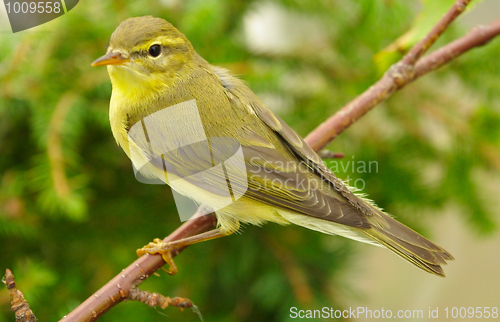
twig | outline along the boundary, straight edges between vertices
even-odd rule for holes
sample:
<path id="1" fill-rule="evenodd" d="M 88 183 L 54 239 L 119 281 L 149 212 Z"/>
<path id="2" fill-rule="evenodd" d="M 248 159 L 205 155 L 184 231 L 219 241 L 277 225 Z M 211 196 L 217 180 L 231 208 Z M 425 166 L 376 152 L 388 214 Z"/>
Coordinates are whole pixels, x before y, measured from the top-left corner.
<path id="1" fill-rule="evenodd" d="M 342 153 L 334 152 L 324 149 L 320 151 L 319 150 L 318 155 L 323 159 L 340 159 L 344 158 L 344 154 Z"/>
<path id="2" fill-rule="evenodd" d="M 456 18 L 465 10 L 467 5 L 472 1 L 470 0 L 457 0 L 453 5 L 448 11 L 423 39 L 410 49 L 410 50 L 402 59 L 402 63 L 406 65 L 414 65 L 425 53 L 435 42 Z"/>
<path id="3" fill-rule="evenodd" d="M 128 298 L 127 300 L 138 301 L 147 305 L 151 307 L 159 307 L 164 309 L 170 306 L 178 307 L 182 311 L 186 308 L 192 308 L 193 312 L 197 314 L 201 321 L 203 322 L 203 318 L 201 313 L 197 306 L 193 304 L 191 300 L 184 298 L 177 297 L 173 298 L 167 297 L 155 292 L 151 293 L 151 292 L 141 290 L 138 288 L 131 288 Z"/>
<path id="4" fill-rule="evenodd" d="M 426 73 L 437 68 L 470 49 L 484 44 L 500 33 L 500 23 L 497 21 L 487 27 L 476 28 L 467 35 L 455 41 L 426 57 L 419 59 L 451 23 L 464 9 L 471 0 L 458 0 L 422 41 L 417 44 L 374 85 L 323 123 L 307 136 L 305 140 L 315 151 L 319 151 L 346 129 L 375 106 L 388 98 L 391 94 L 405 85 Z M 163 260 L 160 255 L 148 255 L 138 259 L 67 316 L 62 321 L 94 321 L 112 307 L 130 296 L 130 292 L 164 264 Z M 167 242 L 195 235 L 214 228 L 216 224 L 216 220 L 213 214 L 197 217 L 197 212 L 190 221 L 185 223 L 163 240 Z M 176 249 L 171 255 L 175 256 L 184 249 Z"/>
<path id="5" fill-rule="evenodd" d="M 147 255 L 139 258 L 120 273 L 75 309 L 61 320 L 65 322 L 72 321 L 94 321 L 118 303 L 129 298 L 131 289 L 135 288 L 156 271 L 162 267 L 165 263 L 160 255 Z M 176 240 L 195 235 L 214 228 L 216 224 L 216 220 L 214 214 L 202 215 L 198 212 L 192 217 L 197 217 L 186 222 L 163 240 L 166 242 Z M 185 248 L 175 249 L 172 253 L 173 258 Z"/>
<path id="6" fill-rule="evenodd" d="M 380 80 L 320 125 L 306 137 L 306 142 L 316 151 L 323 148 L 351 125 L 376 106 L 390 97 L 393 93 L 424 74 L 441 66 L 462 53 L 475 47 L 483 45 L 499 34 L 497 21 L 486 27 L 477 27 L 467 35 L 445 46 L 424 58 L 419 59 L 459 14 L 463 12 L 470 0 L 458 0 L 422 41 L 418 43 L 397 63 L 388 70 Z M 480 39 L 473 39 L 474 35 Z"/>
<path id="7" fill-rule="evenodd" d="M 22 292 L 17 289 L 13 273 L 8 269 L 6 269 L 4 277 L 2 280 L 6 286 L 9 291 L 9 294 L 11 298 L 11 308 L 15 313 L 16 322 L 36 322 L 36 318 L 31 309 Z"/>
<path id="8" fill-rule="evenodd" d="M 179 308 L 182 310 L 185 308 L 190 308 L 194 306 L 191 300 L 185 298 L 181 298 L 177 297 L 173 298 L 167 297 L 155 292 L 151 293 L 151 292 L 141 290 L 138 288 L 131 288 L 128 296 L 128 300 L 138 301 L 152 307 L 158 306 L 164 309 L 169 306 L 174 306 Z"/>
<path id="9" fill-rule="evenodd" d="M 482 46 L 490 42 L 495 37 L 500 34 L 500 19 L 498 19 L 486 26 L 478 26 L 474 28 L 467 34 L 461 38 L 452 42 L 421 59 L 415 64 L 414 77 L 411 79 L 412 81 L 429 72 L 438 68 L 473 48 Z"/>

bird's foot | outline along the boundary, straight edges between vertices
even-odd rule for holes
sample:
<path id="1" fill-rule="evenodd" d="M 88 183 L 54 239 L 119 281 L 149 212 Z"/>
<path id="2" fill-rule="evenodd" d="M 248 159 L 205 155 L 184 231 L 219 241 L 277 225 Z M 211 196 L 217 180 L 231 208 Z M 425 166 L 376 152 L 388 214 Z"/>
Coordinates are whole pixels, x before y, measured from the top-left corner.
<path id="1" fill-rule="evenodd" d="M 169 265 L 169 269 L 167 270 L 163 268 L 164 271 L 170 275 L 175 275 L 178 271 L 178 270 L 172 256 L 171 251 L 175 248 L 168 243 L 163 242 L 161 239 L 157 238 L 152 242 L 147 245 L 137 250 L 137 255 L 140 257 L 145 254 L 149 254 L 152 255 L 156 254 L 160 254 L 165 262 Z"/>

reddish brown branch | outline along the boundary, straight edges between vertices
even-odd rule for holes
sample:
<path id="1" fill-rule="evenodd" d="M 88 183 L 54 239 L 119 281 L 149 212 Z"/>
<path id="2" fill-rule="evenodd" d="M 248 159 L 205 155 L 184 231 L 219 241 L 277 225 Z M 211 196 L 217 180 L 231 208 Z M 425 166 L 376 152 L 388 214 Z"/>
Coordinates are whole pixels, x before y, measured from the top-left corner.
<path id="1" fill-rule="evenodd" d="M 436 69 L 473 48 L 482 46 L 490 42 L 495 37 L 500 34 L 500 19 L 498 19 L 486 26 L 479 26 L 474 28 L 466 35 L 459 39 L 452 42 L 421 59 L 416 63 L 414 71 L 414 76 L 412 80 L 416 79 L 429 72 Z"/>
<path id="2" fill-rule="evenodd" d="M 342 153 L 334 152 L 327 150 L 322 150 L 318 152 L 319 156 L 323 159 L 339 159 L 344 158 L 344 154 Z"/>
<path id="3" fill-rule="evenodd" d="M 394 92 L 412 81 L 428 72 L 437 68 L 470 49 L 484 44 L 500 33 L 500 22 L 496 21 L 488 27 L 478 27 L 465 36 L 440 49 L 424 58 L 420 58 L 450 24 L 464 9 L 471 0 L 458 0 L 422 41 L 415 45 L 401 61 L 390 68 L 382 78 L 366 91 L 339 111 L 308 135 L 305 140 L 315 151 L 319 151 L 343 131 L 378 104 L 386 99 Z M 160 255 L 148 255 L 138 259 L 67 316 L 62 321 L 94 321 L 113 306 L 129 297 L 131 291 L 162 266 L 164 262 Z M 167 242 L 191 236 L 213 229 L 216 224 L 215 215 L 206 215 L 188 221 L 163 240 Z M 178 249 L 171 255 L 175 256 L 184 249 Z"/>
<path id="4" fill-rule="evenodd" d="M 11 300 L 11 308 L 15 313 L 16 322 L 36 322 L 36 318 L 31 309 L 22 292 L 17 289 L 13 273 L 8 269 L 6 269 L 3 281 L 9 291 L 9 293 Z"/>
<path id="5" fill-rule="evenodd" d="M 72 321 L 94 321 L 111 308 L 118 303 L 130 297 L 131 289 L 135 288 L 156 271 L 162 267 L 165 263 L 160 255 L 147 255 L 139 258 L 85 301 L 69 314 L 61 320 L 65 322 Z M 206 215 L 189 220 L 164 239 L 165 242 L 176 240 L 195 235 L 214 228 L 216 224 L 215 215 Z M 175 256 L 184 249 L 176 249 L 171 256 Z"/>
<path id="6" fill-rule="evenodd" d="M 414 46 L 402 59 L 388 70 L 380 80 L 320 125 L 306 137 L 306 141 L 314 150 L 320 150 L 351 125 L 381 102 L 386 100 L 393 93 L 419 77 L 447 63 L 461 54 L 475 47 L 483 45 L 499 34 L 499 22 L 495 21 L 488 26 L 476 27 L 465 36 L 445 46 L 423 58 L 419 59 L 442 32 L 463 10 L 464 6 L 468 4 L 469 0 L 458 0 L 424 39 Z"/>
<path id="7" fill-rule="evenodd" d="M 185 308 L 192 308 L 193 304 L 191 300 L 185 298 L 181 298 L 177 297 L 173 298 L 167 297 L 155 292 L 152 293 L 147 291 L 143 291 L 138 288 L 131 288 L 129 293 L 128 300 L 138 301 L 143 303 L 151 307 L 160 307 L 164 309 L 169 306 L 174 306 L 179 308 L 182 310 Z"/>
<path id="8" fill-rule="evenodd" d="M 408 65 L 414 65 L 418 59 L 424 55 L 426 51 L 430 48 L 441 35 L 458 16 L 464 11 L 471 0 L 457 0 L 454 4 L 435 26 L 431 30 L 423 39 L 414 46 L 411 49 L 402 59 L 403 64 Z"/>

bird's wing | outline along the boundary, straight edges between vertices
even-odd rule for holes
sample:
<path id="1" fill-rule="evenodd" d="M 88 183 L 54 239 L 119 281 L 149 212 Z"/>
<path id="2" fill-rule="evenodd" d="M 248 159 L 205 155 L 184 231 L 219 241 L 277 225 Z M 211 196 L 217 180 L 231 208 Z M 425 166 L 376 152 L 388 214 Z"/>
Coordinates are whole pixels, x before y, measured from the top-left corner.
<path id="1" fill-rule="evenodd" d="M 374 209 L 365 202 L 351 192 L 348 187 L 327 168 L 317 153 L 313 151 L 307 143 L 291 128 L 280 118 L 258 101 L 251 105 L 258 117 L 269 126 L 272 130 L 276 132 L 291 150 L 304 162 L 325 181 L 329 183 L 351 206 L 365 215 L 373 215 Z"/>
<path id="2" fill-rule="evenodd" d="M 249 108 L 271 131 L 278 139 L 274 143 L 285 145 L 285 150 L 293 151 L 293 158 L 300 162 L 302 168 L 306 167 L 309 171 L 306 175 L 307 179 L 316 181 L 323 187 L 328 186 L 328 189 L 310 189 L 310 191 L 301 191 L 299 187 L 292 187 L 284 193 L 277 188 L 278 199 L 272 203 L 277 203 L 294 201 L 294 209 L 306 214 L 355 227 L 367 227 L 365 216 L 370 216 L 380 211 L 352 193 L 342 180 L 338 179 L 324 164 L 322 160 L 299 135 L 280 118 L 262 104 L 256 95 L 238 79 L 234 78 L 225 70 L 221 68 L 215 68 L 214 70 L 222 85 L 227 90 L 227 96 L 234 108 Z M 250 155 L 262 157 L 261 167 L 265 169 L 274 163 L 289 162 L 291 161 L 279 153 L 280 149 L 269 148 L 259 144 L 245 146 Z M 309 193 L 309 198 L 305 199 L 300 194 Z M 326 204 L 325 208 L 319 207 L 324 201 Z M 265 197 L 258 192 L 254 192 L 261 197 Z M 270 177 L 267 181 L 273 181 Z M 257 141 L 251 139 L 247 141 Z"/>

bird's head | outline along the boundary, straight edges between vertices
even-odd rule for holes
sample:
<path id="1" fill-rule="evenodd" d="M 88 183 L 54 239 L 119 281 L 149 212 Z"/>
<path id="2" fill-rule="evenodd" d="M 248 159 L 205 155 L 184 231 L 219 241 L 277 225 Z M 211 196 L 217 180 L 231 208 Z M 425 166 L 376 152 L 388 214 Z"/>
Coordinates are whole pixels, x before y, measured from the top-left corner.
<path id="1" fill-rule="evenodd" d="M 193 61 L 194 50 L 187 38 L 172 25 L 163 19 L 149 16 L 130 18 L 122 22 L 112 34 L 107 53 L 93 62 L 92 66 L 107 66 L 114 90 L 122 91 L 130 95 L 137 96 L 150 95 L 154 93 L 159 93 L 174 83 Z"/>

